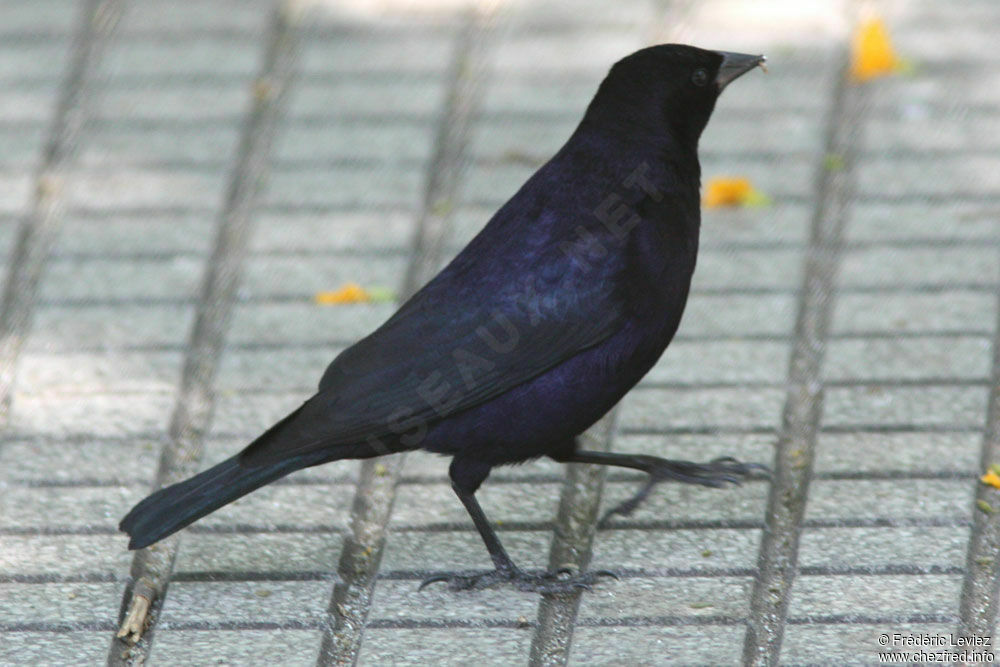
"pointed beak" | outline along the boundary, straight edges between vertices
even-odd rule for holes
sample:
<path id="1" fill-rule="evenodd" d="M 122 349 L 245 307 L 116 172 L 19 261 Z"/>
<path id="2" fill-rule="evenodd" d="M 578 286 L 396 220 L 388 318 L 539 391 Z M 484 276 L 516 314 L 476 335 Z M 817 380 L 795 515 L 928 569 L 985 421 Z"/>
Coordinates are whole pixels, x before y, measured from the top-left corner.
<path id="1" fill-rule="evenodd" d="M 729 52 L 717 51 L 723 58 L 715 81 L 720 93 L 730 82 L 758 66 L 766 71 L 766 58 L 762 55 L 752 55 Z"/>

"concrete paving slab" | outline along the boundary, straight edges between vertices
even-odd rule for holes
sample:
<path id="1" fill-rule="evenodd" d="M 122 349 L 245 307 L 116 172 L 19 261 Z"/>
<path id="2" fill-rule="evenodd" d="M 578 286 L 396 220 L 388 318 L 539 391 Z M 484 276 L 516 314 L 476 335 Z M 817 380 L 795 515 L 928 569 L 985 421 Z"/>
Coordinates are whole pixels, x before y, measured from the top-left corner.
<path id="1" fill-rule="evenodd" d="M 765 483 L 747 482 L 740 486 L 719 489 L 690 487 L 674 484 L 662 484 L 644 504 L 626 519 L 617 517 L 611 519 L 612 523 L 621 522 L 655 525 L 659 523 L 726 524 L 742 524 L 753 525 L 757 523 L 766 499 L 767 489 Z M 639 482 L 606 482 L 607 487 L 603 496 L 605 512 L 630 498 L 640 487 Z M 710 460 L 704 454 L 700 453 L 698 461 Z M 676 455 L 671 450 L 668 455 Z"/>
<path id="2" fill-rule="evenodd" d="M 757 294 L 751 295 L 703 294 L 689 300 L 685 316 L 678 331 L 677 337 L 706 338 L 716 336 L 736 337 L 747 336 L 780 337 L 790 335 L 795 309 L 795 296 L 791 294 Z"/>
<path id="3" fill-rule="evenodd" d="M 806 527 L 801 538 L 800 566 L 808 571 L 857 572 L 876 574 L 901 570 L 923 572 L 946 571 L 961 571 L 964 567 L 968 530 L 950 525 L 942 527 L 922 525 L 918 526 L 890 525 L 874 527 Z"/>
<path id="4" fill-rule="evenodd" d="M 34 664 L 48 660 L 52 654 L 60 656 L 61 663 L 68 665 L 90 665 L 103 662 L 106 658 L 108 639 L 108 631 L 85 630 L 66 632 L 17 632 L 5 633 L 4 642 L 0 650 L 0 657 L 6 664 Z"/>
<path id="5" fill-rule="evenodd" d="M 297 296 L 310 302 L 317 292 L 334 291 L 346 283 L 353 282 L 368 286 L 377 285 L 394 291 L 405 270 L 405 260 L 401 257 L 386 257 L 375 263 L 369 258 L 342 256 L 331 262 L 325 257 L 302 257 L 256 256 L 249 259 L 246 268 L 244 286 L 246 295 L 251 298 L 260 299 L 277 296 Z"/>
<path id="6" fill-rule="evenodd" d="M 413 580 L 385 580 L 378 581 L 372 608 L 371 622 L 376 625 L 400 625 L 408 622 L 434 624 L 467 624 L 475 626 L 485 621 L 502 621 L 515 626 L 520 618 L 533 619 L 537 602 L 533 596 L 512 590 L 486 590 L 470 592 L 457 596 L 442 584 L 430 586 L 422 591 L 418 591 L 418 582 Z M 420 614 L 413 613 L 416 608 L 422 609 Z"/>
<path id="7" fill-rule="evenodd" d="M 746 614 L 752 581 L 745 577 L 720 576 L 716 577 L 685 577 L 682 585 L 665 578 L 639 576 L 625 580 L 618 586 L 596 589 L 593 595 L 586 596 L 582 602 L 579 617 L 583 623 L 600 623 L 612 619 L 624 621 L 654 614 L 677 618 L 704 619 L 723 617 L 739 618 Z"/>
<path id="8" fill-rule="evenodd" d="M 889 202 L 859 202 L 854 209 L 847 231 L 848 239 L 855 242 L 895 242 L 902 245 L 923 240 L 936 241 L 942 244 L 953 243 L 968 239 L 996 241 L 994 218 L 989 215 L 990 206 L 981 202 L 963 202 L 957 197 L 955 201 L 944 201 L 934 206 L 929 206 L 925 203 Z"/>
<path id="9" fill-rule="evenodd" d="M 624 398 L 620 426 L 625 430 L 634 429 L 767 428 L 776 426 L 775 420 L 780 411 L 775 410 L 784 397 L 780 389 L 760 388 L 749 391 L 745 388 L 695 389 L 667 389 L 641 388 Z"/>
<path id="10" fill-rule="evenodd" d="M 5 535 L 0 544 L 0 556 L 4 565 L 4 576 L 14 575 L 27 579 L 65 579 L 88 578 L 97 575 L 105 578 L 127 570 L 132 556 L 126 550 L 127 540 L 124 536 L 101 534 L 97 535 Z M 110 609 L 107 613 L 109 618 L 116 612 Z"/>
<path id="11" fill-rule="evenodd" d="M 5 13 L 4 36 L 12 36 L 27 33 L 43 32 L 52 35 L 62 33 L 69 34 L 76 16 L 73 12 L 77 5 L 69 0 L 44 0 L 27 6 L 13 3 Z"/>
<path id="12" fill-rule="evenodd" d="M 287 350 L 279 349 L 229 350 L 220 369 L 217 385 L 220 392 L 238 392 L 252 390 L 303 392 L 303 398 L 316 387 L 323 371 L 333 358 L 346 348 L 318 345 L 307 349 Z"/>
<path id="13" fill-rule="evenodd" d="M 83 256 L 97 260 L 99 255 L 106 255 L 110 258 L 121 255 L 139 255 L 169 257 L 174 254 L 204 256 L 209 252 L 213 230 L 209 216 L 195 214 L 185 215 L 174 212 L 158 215 L 147 213 L 139 215 L 119 214 L 88 216 L 71 215 L 53 250 L 52 263 L 71 260 Z M 129 139 L 128 146 L 150 139 L 150 133 L 145 133 L 140 137 Z M 109 160 L 128 159 L 110 152 L 105 158 Z"/>
<path id="14" fill-rule="evenodd" d="M 1000 273 L 1000 265 L 994 248 L 875 248 L 850 251 L 846 254 L 841 274 L 841 283 L 846 288 L 856 288 L 894 285 L 911 285 L 925 287 L 945 287 L 958 283 L 972 284 L 988 289 L 995 283 Z"/>
<path id="15" fill-rule="evenodd" d="M 625 663 L 638 664 L 655 664 L 669 660 L 678 664 L 738 665 L 745 629 L 741 626 L 700 624 L 688 627 L 659 626 L 649 627 L 620 627 L 606 628 L 582 626 L 575 635 L 571 656 L 575 664 L 610 665 Z"/>
<path id="16" fill-rule="evenodd" d="M 787 375 L 788 354 L 785 344 L 779 341 L 680 341 L 675 342 L 643 380 L 649 383 L 709 384 L 716 383 L 781 383 Z"/>
<path id="17" fill-rule="evenodd" d="M 881 340 L 864 339 L 832 341 L 829 347 L 830 356 L 824 370 L 825 376 L 832 381 L 896 381 L 970 380 L 987 381 L 992 341 L 984 336 L 951 337 L 934 337 Z"/>
<path id="18" fill-rule="evenodd" d="M 94 440 L 64 444 L 56 449 L 51 443 L 36 438 L 24 441 L 6 441 L 0 452 L 0 466 L 15 471 L 8 479 L 22 484 L 35 485 L 77 484 L 81 479 L 96 484 L 118 484 L 149 483 L 148 472 L 158 455 L 160 443 L 152 440 Z M 109 466 L 108 461 L 125 461 L 127 466 Z"/>
<path id="19" fill-rule="evenodd" d="M 989 337 L 989 323 L 995 319 L 996 299 L 987 290 L 971 290 L 945 289 L 924 293 L 898 294 L 887 300 L 884 294 L 845 294 L 839 299 L 833 315 L 832 329 L 835 335 L 845 335 L 866 332 L 877 334 L 929 334 L 960 331 L 976 332 Z"/>
<path id="20" fill-rule="evenodd" d="M 165 346 L 181 346 L 194 318 L 189 303 L 157 304 L 143 301 L 134 303 L 54 305 L 40 307 L 36 315 L 37 334 L 27 341 L 26 349 L 42 351 L 89 349 L 119 349 L 138 346 L 154 347 Z"/>
<path id="21" fill-rule="evenodd" d="M 283 576 L 291 578 L 300 577 L 325 580 L 332 587 L 336 563 L 342 544 L 341 534 L 334 532 L 314 532 L 304 528 L 301 532 L 289 531 L 278 533 L 261 532 L 221 533 L 191 531 L 184 536 L 184 544 L 176 563 L 176 577 L 180 580 L 191 579 L 206 573 L 216 573 L 215 576 L 237 576 L 243 572 L 245 578 L 254 578 L 256 573 L 271 573 L 276 578 Z M 268 576 L 255 577 L 266 581 Z"/>
<path id="22" fill-rule="evenodd" d="M 334 308 L 319 308 L 313 301 L 314 294 L 303 294 L 301 300 L 276 303 L 263 302 L 237 305 L 233 317 L 233 333 L 230 339 L 233 344 L 284 344 L 293 346 L 298 343 L 324 341 L 337 341 L 352 343 L 369 333 L 382 324 L 394 311 L 394 306 L 390 303 Z M 324 284 L 323 290 L 340 289 L 342 283 Z"/>
<path id="23" fill-rule="evenodd" d="M 329 218 L 326 214 L 262 214 L 260 228 L 254 239 L 252 247 L 259 253 L 289 253 L 373 253 L 378 252 L 406 254 L 412 234 L 412 214 L 404 210 L 387 209 L 379 212 L 349 211 L 332 213 Z M 334 263 L 338 260 L 332 255 L 327 261 Z M 331 230 L 331 216 L 335 223 Z"/>
<path id="24" fill-rule="evenodd" d="M 85 434 L 89 437 L 140 437 L 155 432 L 161 432 L 166 427 L 173 401 L 172 393 L 144 393 L 132 395 L 128 401 L 123 401 L 121 395 L 109 394 L 87 394 L 21 394 L 17 396 L 16 406 L 12 411 L 8 428 L 15 437 L 27 435 L 50 438 L 65 438 L 75 434 Z"/>
<path id="25" fill-rule="evenodd" d="M 841 475 L 870 474 L 913 471 L 917 472 L 974 474 L 979 464 L 980 435 L 974 432 L 958 433 L 938 432 L 932 433 L 910 432 L 872 434 L 873 433 L 823 433 L 819 434 L 820 444 L 816 456 L 815 469 L 818 474 Z M 947 460 L 943 460 L 937 455 L 942 451 L 948 452 Z"/>
<path id="26" fill-rule="evenodd" d="M 160 627 L 168 631 L 173 627 L 232 622 L 253 623 L 301 624 L 317 621 L 325 610 L 328 594 L 328 582 L 318 581 L 258 582 L 190 582 L 178 581 L 171 585 L 171 593 L 164 607 Z"/>
<path id="27" fill-rule="evenodd" d="M 255 664 L 314 665 L 318 654 L 320 634 L 319 630 L 251 629 L 240 628 L 235 630 L 185 630 L 165 631 L 157 640 L 149 660 L 154 664 L 193 664 L 209 662 L 227 664 Z"/>
<path id="28" fill-rule="evenodd" d="M 58 302 L 84 302 L 94 299 L 95 291 L 105 299 L 116 300 L 192 299 L 196 297 L 200 277 L 200 258 L 189 256 L 180 256 L 161 261 L 125 259 L 68 260 L 51 264 L 41 288 L 41 298 Z"/>
<path id="29" fill-rule="evenodd" d="M 594 556 L 591 567 L 595 569 L 621 568 L 648 571 L 665 570 L 669 572 L 706 573 L 723 568 L 730 572 L 753 567 L 760 535 L 757 529 L 720 529 L 712 528 L 659 531 L 621 528 L 599 532 L 595 541 Z M 682 580 L 674 585 L 683 586 Z"/>
<path id="30" fill-rule="evenodd" d="M 13 626 L 24 624 L 51 625 L 75 624 L 104 625 L 108 621 L 107 609 L 116 606 L 124 588 L 124 583 L 106 582 L 95 583 L 83 582 L 59 582 L 55 583 L 0 583 L 0 625 Z"/>
<path id="31" fill-rule="evenodd" d="M 23 355 L 20 387 L 25 393 L 59 392 L 172 392 L 179 378 L 183 360 L 181 353 L 175 350 L 171 351 L 131 352 L 111 351 L 99 356 L 92 352 L 30 353 Z"/>
<path id="32" fill-rule="evenodd" d="M 866 617 L 885 617 L 927 614 L 932 616 L 942 609 L 956 606 L 962 578 L 957 575 L 917 575 L 903 576 L 881 575 L 877 576 L 803 576 L 796 581 L 796 596 L 789 611 L 790 618 L 807 618 L 811 616 Z"/>
<path id="33" fill-rule="evenodd" d="M 983 387 L 960 387 L 938 386 L 916 387 L 832 387 L 827 390 L 824 422 L 826 427 L 842 428 L 851 426 L 874 425 L 908 425 L 918 429 L 922 427 L 957 427 L 974 428 L 985 409 L 987 390 Z"/>
<path id="34" fill-rule="evenodd" d="M 6 490 L 4 503 L 0 513 L 0 529 L 28 528 L 37 524 L 39 513 L 43 514 L 52 524 L 65 528 L 77 527 L 88 528 L 93 527 L 111 532 L 117 523 L 117 510 L 121 503 L 141 497 L 142 488 L 131 490 L 125 487 L 86 488 L 86 489 L 58 487 L 44 489 L 20 487 Z"/>
<path id="35" fill-rule="evenodd" d="M 503 665 L 518 661 L 527 653 L 531 638 L 530 629 L 513 630 L 502 628 L 476 629 L 458 628 L 380 629 L 376 628 L 368 631 L 358 661 L 360 665 L 424 665 L 428 664 L 451 665 L 462 665 L 471 662 L 484 665 Z M 460 652 L 455 651 L 457 646 L 466 647 Z"/>
<path id="36" fill-rule="evenodd" d="M 885 520 L 889 523 L 904 523 L 915 516 L 951 519 L 961 521 L 965 519 L 972 500 L 973 488 L 966 479 L 954 480 L 912 479 L 902 483 L 896 480 L 831 480 L 821 479 L 814 481 L 809 504 L 806 509 L 806 520 L 835 520 L 846 521 Z"/>

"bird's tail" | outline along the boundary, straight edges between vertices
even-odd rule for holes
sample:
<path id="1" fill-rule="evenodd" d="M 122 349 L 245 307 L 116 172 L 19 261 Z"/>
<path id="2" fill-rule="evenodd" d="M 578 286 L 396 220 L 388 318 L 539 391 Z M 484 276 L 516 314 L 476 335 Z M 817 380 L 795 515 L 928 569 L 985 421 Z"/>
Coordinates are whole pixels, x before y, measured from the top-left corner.
<path id="1" fill-rule="evenodd" d="M 261 466 L 247 466 L 240 463 L 240 456 L 236 455 L 191 478 L 159 490 L 138 503 L 120 522 L 119 529 L 130 535 L 129 549 L 140 549 L 158 541 L 225 505 L 253 491 L 294 471 L 321 462 L 295 457 Z"/>

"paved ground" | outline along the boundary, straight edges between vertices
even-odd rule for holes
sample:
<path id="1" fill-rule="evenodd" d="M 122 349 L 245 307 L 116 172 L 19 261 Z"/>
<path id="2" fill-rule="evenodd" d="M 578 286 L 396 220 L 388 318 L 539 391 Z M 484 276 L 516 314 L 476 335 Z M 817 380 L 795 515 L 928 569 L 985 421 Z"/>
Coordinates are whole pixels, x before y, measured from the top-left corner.
<path id="1" fill-rule="evenodd" d="M 882 634 L 937 638 L 953 633 L 991 635 L 996 622 L 998 519 L 996 493 L 976 483 L 984 462 L 1000 461 L 997 286 L 1000 279 L 1000 71 L 995 51 L 1000 5 L 989 0 L 895 2 L 881 7 L 912 73 L 858 87 L 839 84 L 854 6 L 833 2 L 560 2 L 483 5 L 470 13 L 458 2 L 350 2 L 275 21 L 266 2 L 166 3 L 33 1 L 0 4 L 0 246 L 8 281 L 0 318 L 0 497 L 0 663 L 325 664 L 588 664 L 877 664 Z M 623 574 L 572 601 L 502 590 L 460 595 L 415 586 L 429 571 L 488 566 L 485 550 L 446 484 L 446 461 L 412 454 L 399 469 L 340 463 L 295 475 L 205 519 L 158 553 L 135 561 L 114 525 L 154 484 L 226 457 L 306 396 L 329 358 L 391 314 L 391 304 L 317 308 L 311 295 L 353 281 L 408 290 L 449 257 L 567 136 L 611 61 L 656 40 L 767 53 L 772 73 L 747 75 L 724 94 L 701 145 L 704 175 L 748 175 L 774 202 L 770 208 L 706 212 L 694 291 L 678 338 L 648 378 L 622 402 L 615 423 L 593 431 L 599 446 L 702 460 L 725 454 L 774 464 L 776 477 L 726 491 L 664 486 L 637 514 L 591 536 L 593 512 L 627 497 L 640 478 L 578 469 L 567 486 L 563 467 L 543 462 L 497 472 L 480 495 L 515 559 L 529 568 L 570 561 Z M 130 652 L 112 637 L 132 589 L 130 572 L 167 588 L 148 638 Z"/>

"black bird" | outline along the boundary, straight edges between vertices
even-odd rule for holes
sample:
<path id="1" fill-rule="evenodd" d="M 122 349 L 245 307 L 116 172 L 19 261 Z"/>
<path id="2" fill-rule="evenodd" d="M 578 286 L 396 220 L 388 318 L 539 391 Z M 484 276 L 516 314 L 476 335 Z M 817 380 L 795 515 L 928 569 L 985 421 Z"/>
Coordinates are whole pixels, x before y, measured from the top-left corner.
<path id="1" fill-rule="evenodd" d="M 624 466 L 649 473 L 649 482 L 632 500 L 613 510 L 628 514 L 662 479 L 711 486 L 740 482 L 754 467 L 728 457 L 701 464 L 649 456 L 581 451 L 575 438 L 613 407 L 654 365 L 678 329 L 695 266 L 700 222 L 698 140 L 725 85 L 764 62 L 764 57 L 669 44 L 645 48 L 619 61 L 610 70 L 568 142 L 523 185 L 455 259 L 373 333 L 339 355 L 325 371 L 316 394 L 233 457 L 185 481 L 157 491 L 136 505 L 119 525 L 131 538 L 129 549 L 143 548 L 254 490 L 299 469 L 347 458 L 366 458 L 418 448 L 452 456 L 449 478 L 488 548 L 496 569 L 485 573 L 434 577 L 424 582 L 447 581 L 453 589 L 480 588 L 507 580 L 522 590 L 558 591 L 591 584 L 599 573 L 527 573 L 514 566 L 473 495 L 494 467 L 547 456 L 559 461 Z"/>

